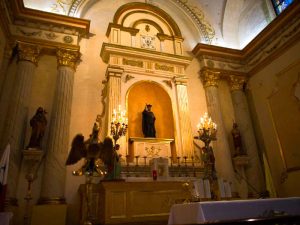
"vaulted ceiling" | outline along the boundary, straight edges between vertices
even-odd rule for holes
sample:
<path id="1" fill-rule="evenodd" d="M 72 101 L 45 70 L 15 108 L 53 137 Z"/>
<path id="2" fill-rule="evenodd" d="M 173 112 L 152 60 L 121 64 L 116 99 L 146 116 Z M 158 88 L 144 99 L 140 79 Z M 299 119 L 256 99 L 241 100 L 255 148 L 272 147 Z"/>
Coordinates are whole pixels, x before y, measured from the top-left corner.
<path id="1" fill-rule="evenodd" d="M 164 10 L 171 16 L 179 16 L 182 20 L 189 21 L 187 24 L 194 26 L 199 33 L 196 42 L 204 43 L 238 49 L 242 49 L 264 28 L 273 20 L 275 16 L 269 0 L 163 0 L 138 0 L 138 2 L 145 2 L 156 6 Z M 107 4 L 109 0 L 49 0 L 45 1 L 37 0 L 23 0 L 25 7 L 38 10 L 74 17 L 82 18 L 86 18 L 86 14 L 92 9 Z M 135 1 L 129 0 L 115 0 L 114 3 L 117 9 L 121 5 Z"/>

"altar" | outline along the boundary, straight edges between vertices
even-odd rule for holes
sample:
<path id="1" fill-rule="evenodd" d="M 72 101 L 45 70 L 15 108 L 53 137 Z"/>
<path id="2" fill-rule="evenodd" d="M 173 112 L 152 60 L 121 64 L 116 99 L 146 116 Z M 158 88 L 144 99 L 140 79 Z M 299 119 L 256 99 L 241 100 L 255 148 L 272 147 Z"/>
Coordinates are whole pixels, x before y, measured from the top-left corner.
<path id="1" fill-rule="evenodd" d="M 170 208 L 173 204 L 183 202 L 186 193 L 182 185 L 185 181 L 153 181 L 149 178 L 133 178 L 128 181 L 103 181 L 97 184 L 92 184 L 89 195 L 90 216 L 92 224 L 115 224 L 141 222 L 156 222 L 163 221 L 165 225 L 168 220 Z M 87 200 L 87 193 L 86 184 L 81 184 L 79 190 L 81 202 L 81 210 L 80 221 L 82 222 L 86 220 Z"/>

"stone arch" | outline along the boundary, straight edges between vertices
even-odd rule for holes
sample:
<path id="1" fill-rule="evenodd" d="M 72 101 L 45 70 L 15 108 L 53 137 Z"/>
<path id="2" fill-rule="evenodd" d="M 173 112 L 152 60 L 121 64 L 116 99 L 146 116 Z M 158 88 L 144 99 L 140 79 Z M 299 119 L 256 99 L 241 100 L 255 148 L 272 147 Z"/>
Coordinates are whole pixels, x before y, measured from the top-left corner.
<path id="1" fill-rule="evenodd" d="M 149 14 L 158 19 L 168 26 L 169 29 L 172 35 L 178 37 L 182 37 L 181 31 L 176 23 L 166 12 L 159 8 L 153 5 L 142 3 L 135 2 L 133 3 L 129 3 L 124 5 L 119 8 L 115 14 L 113 19 L 113 23 L 116 24 L 123 25 L 126 18 L 130 15 L 136 13 L 141 13 L 141 12 Z"/>

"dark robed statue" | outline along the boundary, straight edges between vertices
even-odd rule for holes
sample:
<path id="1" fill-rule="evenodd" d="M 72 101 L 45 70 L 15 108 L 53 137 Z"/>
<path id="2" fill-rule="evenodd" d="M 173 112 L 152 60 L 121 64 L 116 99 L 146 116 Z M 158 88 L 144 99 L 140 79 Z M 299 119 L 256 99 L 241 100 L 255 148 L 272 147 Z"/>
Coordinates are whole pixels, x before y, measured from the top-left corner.
<path id="1" fill-rule="evenodd" d="M 28 144 L 27 148 L 41 148 L 41 145 L 42 139 L 45 133 L 47 122 L 45 115 L 47 112 L 41 107 L 39 107 L 36 112 L 36 113 L 32 118 L 30 121 L 30 126 L 32 127 L 32 131 L 29 144 Z"/>
<path id="2" fill-rule="evenodd" d="M 155 122 L 156 119 L 153 112 L 151 111 L 152 105 L 150 104 L 146 104 L 144 111 L 142 113 L 142 128 L 144 136 L 145 137 L 156 137 Z"/>

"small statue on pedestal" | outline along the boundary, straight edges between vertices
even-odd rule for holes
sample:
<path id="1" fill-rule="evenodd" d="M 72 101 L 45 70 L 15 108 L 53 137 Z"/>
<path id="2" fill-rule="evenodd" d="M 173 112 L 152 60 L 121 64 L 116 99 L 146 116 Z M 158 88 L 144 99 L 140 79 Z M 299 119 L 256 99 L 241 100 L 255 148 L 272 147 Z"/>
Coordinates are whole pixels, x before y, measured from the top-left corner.
<path id="1" fill-rule="evenodd" d="M 233 125 L 232 134 L 234 145 L 235 153 L 234 151 L 234 156 L 246 155 L 246 153 L 242 145 L 241 135 L 239 130 L 238 127 L 237 123 L 234 122 Z"/>
<path id="2" fill-rule="evenodd" d="M 32 118 L 30 121 L 30 126 L 32 127 L 32 131 L 29 144 L 28 143 L 27 149 L 32 148 L 36 148 L 40 149 L 41 147 L 41 145 L 42 139 L 45 133 L 47 122 L 46 116 L 45 116 L 47 112 L 41 107 L 39 107 L 36 112 L 36 113 Z"/>
<path id="3" fill-rule="evenodd" d="M 98 137 L 100 127 L 98 123 L 94 123 L 92 131 L 92 134 L 90 134 L 89 139 L 85 140 L 83 134 L 77 134 L 74 138 L 72 142 L 72 146 L 67 159 L 66 165 L 72 165 L 78 162 L 81 158 L 85 158 L 85 162 L 83 166 L 78 170 L 73 172 L 74 175 L 80 175 L 93 176 L 94 174 L 100 176 L 104 176 L 103 178 L 106 180 L 120 180 L 121 170 L 120 157 L 117 152 L 120 147 L 117 143 L 114 147 L 112 138 L 106 137 L 102 143 Z M 104 164 L 106 168 L 106 172 L 102 171 L 99 166 L 98 159 L 101 159 Z"/>

